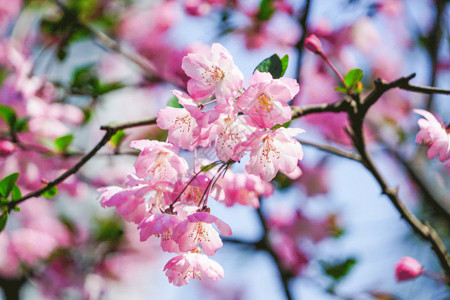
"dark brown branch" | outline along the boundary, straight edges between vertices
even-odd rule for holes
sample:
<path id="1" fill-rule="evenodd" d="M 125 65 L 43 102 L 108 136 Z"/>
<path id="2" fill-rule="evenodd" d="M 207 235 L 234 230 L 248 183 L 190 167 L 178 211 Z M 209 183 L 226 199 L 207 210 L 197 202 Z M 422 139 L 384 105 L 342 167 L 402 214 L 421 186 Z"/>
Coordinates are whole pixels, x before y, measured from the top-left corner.
<path id="1" fill-rule="evenodd" d="M 326 103 L 314 105 L 300 106 L 291 106 L 292 114 L 292 120 L 307 115 L 315 113 L 333 112 L 336 113 L 341 112 L 345 112 L 349 110 L 351 101 L 346 98 L 333 103 Z"/>
<path id="2" fill-rule="evenodd" d="M 450 95 L 450 90 L 433 87 L 423 86 L 410 85 L 408 82 L 408 84 L 400 85 L 399 88 L 409 91 L 426 94 L 443 94 Z"/>
<path id="3" fill-rule="evenodd" d="M 311 142 L 303 141 L 305 140 L 298 139 L 301 144 L 304 145 L 310 146 L 328 153 L 335 155 L 353 160 L 360 162 L 362 160 L 361 159 L 360 155 L 342 150 L 338 148 L 332 146 L 326 145 L 322 145 Z"/>
<path id="4" fill-rule="evenodd" d="M 297 81 L 300 82 L 300 79 L 302 60 L 304 49 L 304 43 L 306 39 L 308 33 L 307 22 L 310 14 L 311 0 L 306 0 L 305 4 L 303 8 L 302 13 L 298 18 L 298 23 L 302 30 L 302 33 L 295 47 L 297 51 L 297 67 L 296 69 Z"/>
<path id="5" fill-rule="evenodd" d="M 28 199 L 41 196 L 41 195 L 55 186 L 62 182 L 70 176 L 74 174 L 85 164 L 93 157 L 94 157 L 99 150 L 110 141 L 111 137 L 119 130 L 142 126 L 156 124 L 156 118 L 150 118 L 152 119 L 145 120 L 114 125 L 106 125 L 101 127 L 101 129 L 106 131 L 103 137 L 97 144 L 93 149 L 80 159 L 78 163 L 54 180 L 50 182 L 45 186 L 38 190 L 30 193 L 17 200 L 9 202 L 8 205 L 9 210 L 11 210 L 17 205 Z"/>
<path id="6" fill-rule="evenodd" d="M 380 186 L 382 191 L 390 200 L 401 216 L 420 237 L 429 242 L 440 263 L 442 268 L 449 277 L 450 275 L 450 258 L 448 253 L 444 244 L 435 231 L 427 222 L 423 223 L 412 214 L 406 206 L 401 201 L 398 195 L 398 189 L 390 187 L 387 182 L 378 170 L 366 148 L 363 132 L 363 124 L 365 115 L 370 107 L 383 95 L 383 93 L 390 89 L 406 83 L 416 75 L 413 74 L 407 77 L 404 77 L 390 83 L 387 83 L 379 79 L 375 83 L 375 88 L 365 99 L 361 100 L 357 98 L 355 99 L 356 105 L 356 111 L 349 110 L 348 116 L 352 128 L 346 128 L 353 142 L 355 147 L 361 156 L 361 162 L 365 167 L 374 177 Z"/>

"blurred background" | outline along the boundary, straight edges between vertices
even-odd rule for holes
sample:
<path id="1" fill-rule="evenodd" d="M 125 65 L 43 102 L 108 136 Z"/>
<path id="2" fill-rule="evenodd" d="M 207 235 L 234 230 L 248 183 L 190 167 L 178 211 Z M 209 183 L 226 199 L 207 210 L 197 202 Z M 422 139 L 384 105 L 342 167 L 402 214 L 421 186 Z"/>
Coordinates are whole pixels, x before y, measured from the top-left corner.
<path id="1" fill-rule="evenodd" d="M 0 178 L 15 172 L 20 174 L 17 184 L 23 194 L 36 190 L 71 167 L 102 138 L 101 125 L 151 118 L 172 98 L 170 89 L 184 89 L 188 78 L 181 68 L 181 59 L 189 52 L 220 43 L 228 49 L 247 82 L 256 66 L 272 54 L 289 55 L 289 64 L 285 77 L 297 78 L 301 90 L 291 105 L 302 105 L 336 102 L 343 95 L 333 89 L 341 84 L 319 57 L 305 50 L 302 43 L 312 32 L 321 39 L 325 52 L 343 74 L 356 67 L 364 70 L 364 94 L 369 92 L 376 77 L 390 81 L 415 72 L 414 84 L 450 89 L 450 4 L 444 0 L 309 0 L 182 0 L 178 1 L 88 0 L 0 0 L 0 105 L 12 107 L 21 127 L 12 127 L 4 117 L 0 126 L 2 143 L 0 154 Z M 228 206 L 211 200 L 211 211 L 232 227 L 233 235 L 213 257 L 225 269 L 225 278 L 213 283 L 206 280 L 192 280 L 187 286 L 177 287 L 170 285 L 162 269 L 172 255 L 160 251 L 157 238 L 141 242 L 135 224 L 127 223 L 111 208 L 101 208 L 96 189 L 108 185 L 122 185 L 133 168 L 136 155 L 128 146 L 130 141 L 143 138 L 165 140 L 168 134 L 154 126 L 124 130 L 79 171 L 43 197 L 28 200 L 10 214 L 6 228 L 0 235 L 0 282 L 4 299 L 194 299 L 286 299 L 286 285 L 294 299 L 450 299 L 446 285 L 424 277 L 398 284 L 394 276 L 395 263 L 403 256 L 415 257 L 428 270 L 442 272 L 429 244 L 417 237 L 384 195 L 370 173 L 358 162 L 335 156 L 304 145 L 303 175 L 295 182 L 280 174 L 274 179 L 275 194 L 261 200 L 261 209 L 240 205 Z M 450 205 L 448 169 L 436 159 L 428 160 L 424 148 L 414 142 L 419 115 L 412 113 L 413 108 L 428 109 L 448 125 L 450 113 L 449 97 L 444 95 L 423 95 L 395 89 L 388 92 L 369 110 L 365 129 L 370 150 L 377 165 L 391 186 L 398 186 L 400 198 L 419 218 L 430 222 L 449 248 Z M 291 126 L 306 129 L 301 139 L 353 151 L 343 128 L 347 123 L 345 115 L 327 113 L 308 116 L 292 122 Z M 263 235 L 269 237 L 272 253 L 257 245 Z M 181 153 L 191 164 L 192 154 Z M 242 163 L 234 167 L 234 171 L 244 170 Z"/>

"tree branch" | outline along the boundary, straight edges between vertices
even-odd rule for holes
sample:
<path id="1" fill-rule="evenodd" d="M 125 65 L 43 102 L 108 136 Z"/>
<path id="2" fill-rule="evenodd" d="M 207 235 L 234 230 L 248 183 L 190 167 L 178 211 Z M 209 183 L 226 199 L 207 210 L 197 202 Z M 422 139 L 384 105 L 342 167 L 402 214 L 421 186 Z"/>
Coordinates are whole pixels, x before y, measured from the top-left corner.
<path id="1" fill-rule="evenodd" d="M 303 12 L 298 18 L 298 23 L 302 30 L 302 33 L 295 47 L 297 51 L 297 67 L 296 69 L 297 81 L 300 82 L 300 77 L 302 60 L 304 48 L 304 43 L 306 39 L 308 33 L 307 24 L 308 19 L 312 0 L 306 0 L 305 4 L 303 8 Z"/>
<path id="2" fill-rule="evenodd" d="M 36 191 L 28 194 L 19 199 L 12 201 L 7 204 L 9 211 L 10 211 L 17 205 L 28 199 L 35 197 L 38 197 L 55 186 L 62 182 L 70 176 L 74 174 L 85 164 L 105 145 L 110 141 L 111 137 L 119 130 L 142 126 L 156 124 L 156 118 L 151 118 L 151 119 L 133 122 L 129 122 L 115 125 L 107 125 L 101 126 L 101 129 L 106 131 L 102 139 L 95 145 L 93 149 L 80 159 L 78 163 L 58 177 L 54 180 L 48 183 L 47 185 Z"/>
<path id="3" fill-rule="evenodd" d="M 301 144 L 303 145 L 310 146 L 328 153 L 360 162 L 362 160 L 361 159 L 360 155 L 342 150 L 338 148 L 332 146 L 326 145 L 322 145 L 311 142 L 303 141 L 305 140 L 298 139 Z"/>

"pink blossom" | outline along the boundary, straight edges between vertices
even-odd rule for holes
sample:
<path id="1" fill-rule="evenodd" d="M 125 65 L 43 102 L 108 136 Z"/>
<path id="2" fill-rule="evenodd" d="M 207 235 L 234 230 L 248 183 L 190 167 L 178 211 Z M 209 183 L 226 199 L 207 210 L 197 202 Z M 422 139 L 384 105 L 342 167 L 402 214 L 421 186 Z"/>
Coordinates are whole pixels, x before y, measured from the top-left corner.
<path id="1" fill-rule="evenodd" d="M 186 93 L 174 90 L 171 92 L 178 98 L 179 102 L 184 108 L 178 108 L 168 107 L 158 112 L 157 121 L 158 126 L 162 129 L 166 129 L 169 131 L 168 140 L 176 146 L 187 150 L 192 151 L 198 146 L 207 147 L 211 142 L 211 127 L 208 123 L 211 112 L 204 113 Z"/>
<path id="2" fill-rule="evenodd" d="M 216 154 L 219 159 L 223 161 L 227 161 L 232 158 L 238 160 L 244 155 L 244 151 L 236 152 L 236 145 L 246 141 L 249 135 L 256 130 L 249 121 L 247 116 L 240 116 L 234 119 L 228 115 L 222 114 L 218 121 L 215 123 L 218 125 L 216 141 L 215 144 Z"/>
<path id="3" fill-rule="evenodd" d="M 173 258 L 165 265 L 164 270 L 165 271 L 170 283 L 172 283 L 176 286 L 186 285 L 190 279 L 201 278 L 205 275 L 215 281 L 224 276 L 224 270 L 218 263 L 201 254 L 195 253 L 186 253 L 181 255 L 180 255 Z"/>
<path id="4" fill-rule="evenodd" d="M 22 0 L 0 0 L 0 33 L 3 33 L 4 30 L 15 17 L 19 14 L 22 4 Z"/>
<path id="5" fill-rule="evenodd" d="M 217 250 L 223 246 L 222 242 L 217 231 L 212 227 L 212 223 L 216 225 L 222 235 L 229 236 L 232 234 L 231 229 L 226 223 L 214 216 L 205 212 L 198 212 L 188 216 L 186 220 L 176 226 L 173 237 L 179 245 L 180 251 L 184 252 L 194 250 L 200 245 L 205 254 L 210 255 L 214 255 Z"/>
<path id="6" fill-rule="evenodd" d="M 439 160 L 443 162 L 450 158 L 450 134 L 440 122 L 436 119 L 434 115 L 424 110 L 416 109 L 413 111 L 425 117 L 425 119 L 419 119 L 418 123 L 420 128 L 420 129 L 416 136 L 416 143 L 424 143 L 429 146 L 428 153 L 429 160 L 439 154 Z"/>
<path id="7" fill-rule="evenodd" d="M 11 241 L 12 252 L 16 255 L 19 261 L 24 263 L 29 266 L 33 265 L 40 259 L 46 258 L 55 250 L 57 246 L 57 242 L 50 234 L 43 232 L 31 229 L 20 229 L 12 232 L 10 237 Z"/>
<path id="8" fill-rule="evenodd" d="M 252 134 L 247 141 L 237 146 L 238 152 L 241 148 L 251 151 L 250 156 L 250 160 L 245 167 L 248 173 L 260 176 L 264 180 L 268 182 L 272 180 L 276 175 L 279 170 L 294 179 L 302 174 L 297 162 L 303 158 L 303 151 L 301 145 L 297 140 L 292 138 L 298 134 L 305 131 L 297 128 L 286 128 L 282 127 L 272 131 L 257 131 Z"/>
<path id="9" fill-rule="evenodd" d="M 309 260 L 305 253 L 301 250 L 289 236 L 283 234 L 279 234 L 272 237 L 272 242 L 274 251 L 279 258 L 284 268 L 288 269 L 295 275 L 299 275 L 302 270 L 307 266 Z"/>
<path id="10" fill-rule="evenodd" d="M 188 172 L 188 166 L 186 160 L 178 155 L 178 148 L 171 144 L 157 141 L 143 140 L 138 140 L 130 142 L 130 146 L 141 151 L 134 165 L 136 171 L 136 175 L 141 178 L 145 178 L 149 177 L 150 183 L 165 182 L 163 181 L 171 182 Z"/>
<path id="11" fill-rule="evenodd" d="M 262 73 L 256 70 L 250 80 L 250 86 L 239 98 L 237 102 L 238 107 L 245 113 L 249 114 L 249 115 L 255 124 L 262 128 L 269 128 L 276 124 L 283 124 L 291 120 L 291 109 L 287 102 L 291 100 L 299 91 L 299 87 L 295 80 L 283 79 L 273 79 L 271 73 Z"/>
<path id="12" fill-rule="evenodd" d="M 404 281 L 416 278 L 422 274 L 423 268 L 421 264 L 415 259 L 410 257 L 402 257 L 397 263 L 395 269 L 395 274 L 397 281 Z"/>
<path id="13" fill-rule="evenodd" d="M 147 240 L 152 234 L 161 238 L 161 246 L 164 251 L 170 252 L 174 252 L 178 253 L 179 249 L 177 244 L 172 238 L 173 228 L 182 220 L 177 215 L 165 214 L 159 214 L 161 213 L 151 215 L 145 219 L 139 224 L 138 229 L 140 229 L 140 240 L 143 241 Z"/>
<path id="14" fill-rule="evenodd" d="M 305 41 L 305 48 L 312 52 L 316 54 L 322 53 L 322 45 L 320 39 L 314 34 L 312 34 L 306 38 Z"/>
<path id="15" fill-rule="evenodd" d="M 258 176 L 246 173 L 235 174 L 229 169 L 222 180 L 218 181 L 219 187 L 215 199 L 220 202 L 224 202 L 228 207 L 238 203 L 242 205 L 248 205 L 254 208 L 259 208 L 259 196 L 263 196 L 267 197 L 273 194 L 274 189 L 272 184 L 264 181 Z"/>
<path id="16" fill-rule="evenodd" d="M 7 156 L 11 154 L 15 151 L 16 147 L 16 145 L 8 141 L 4 140 L 2 141 L 0 141 L 0 156 Z"/>
<path id="17" fill-rule="evenodd" d="M 210 52 L 206 54 L 198 53 L 191 53 L 183 58 L 182 67 L 186 74 L 191 78 L 188 82 L 188 92 L 195 100 L 200 101 L 206 99 L 214 94 L 219 102 L 233 100 L 243 86 L 243 75 L 234 63 L 230 53 L 221 45 L 216 43 L 212 45 Z"/>

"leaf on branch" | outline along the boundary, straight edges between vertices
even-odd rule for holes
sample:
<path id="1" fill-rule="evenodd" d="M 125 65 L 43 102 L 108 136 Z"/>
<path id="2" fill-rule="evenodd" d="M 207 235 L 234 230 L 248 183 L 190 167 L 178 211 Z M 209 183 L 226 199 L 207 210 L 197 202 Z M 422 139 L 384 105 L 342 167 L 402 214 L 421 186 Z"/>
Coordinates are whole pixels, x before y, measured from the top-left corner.
<path id="1" fill-rule="evenodd" d="M 283 56 L 282 60 L 277 54 L 275 54 L 270 57 L 263 60 L 255 69 L 261 72 L 269 72 L 275 80 L 283 76 L 287 68 L 289 59 L 287 55 Z"/>
<path id="2" fill-rule="evenodd" d="M 8 215 L 5 211 L 0 217 L 0 232 L 2 232 L 6 226 L 8 217 Z"/>
<path id="3" fill-rule="evenodd" d="M 43 193 L 42 196 L 46 198 L 50 198 L 55 197 L 58 193 L 58 188 L 55 186 L 52 187 L 48 190 Z"/>
<path id="4" fill-rule="evenodd" d="M 6 198 L 9 196 L 15 185 L 19 176 L 19 173 L 13 173 L 3 179 L 0 183 L 0 196 L 4 198 Z"/>
<path id="5" fill-rule="evenodd" d="M 66 152 L 68 148 L 72 142 L 74 138 L 75 137 L 71 134 L 67 134 L 69 135 L 62 136 L 54 140 L 54 145 L 55 143 L 56 149 L 60 152 Z"/>
<path id="6" fill-rule="evenodd" d="M 126 136 L 125 131 L 123 130 L 118 130 L 111 138 L 110 140 L 111 144 L 115 147 L 117 147 L 121 144 L 123 140 Z"/>
<path id="7" fill-rule="evenodd" d="M 363 77 L 363 71 L 360 69 L 352 69 L 346 74 L 344 78 L 344 82 L 347 87 L 351 89 L 355 89 L 359 88 L 360 82 Z"/>
<path id="8" fill-rule="evenodd" d="M 272 2 L 274 1 L 272 0 L 261 0 L 258 13 L 257 16 L 258 20 L 263 21 L 268 21 L 272 17 L 275 12 L 275 9 Z"/>
<path id="9" fill-rule="evenodd" d="M 18 186 L 16 185 L 14 185 L 12 190 L 11 193 L 11 200 L 14 201 L 20 199 L 22 196 L 22 194 Z"/>
<path id="10" fill-rule="evenodd" d="M 0 115 L 1 117 L 10 128 L 10 129 L 14 129 L 17 119 L 16 113 L 15 113 L 14 109 L 8 106 L 2 105 L 0 105 Z"/>
<path id="11" fill-rule="evenodd" d="M 323 261 L 320 262 L 322 268 L 324 273 L 336 281 L 338 281 L 342 280 L 345 276 L 349 274 L 352 269 L 356 264 L 357 260 L 355 258 L 351 257 L 344 260 L 338 261 L 331 263 L 330 263 Z"/>

